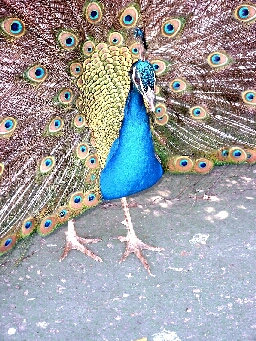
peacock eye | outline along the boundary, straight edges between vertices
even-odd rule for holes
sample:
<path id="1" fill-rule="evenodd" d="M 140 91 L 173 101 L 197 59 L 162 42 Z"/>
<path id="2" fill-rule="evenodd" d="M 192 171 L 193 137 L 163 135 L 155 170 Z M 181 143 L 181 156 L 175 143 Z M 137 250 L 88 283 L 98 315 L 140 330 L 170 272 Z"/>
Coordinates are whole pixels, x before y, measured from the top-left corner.
<path id="1" fill-rule="evenodd" d="M 158 59 L 156 60 L 151 60 L 150 62 L 152 65 L 154 69 L 156 75 L 159 76 L 160 76 L 166 73 L 168 68 L 168 64 L 167 62 L 163 60 Z"/>
<path id="2" fill-rule="evenodd" d="M 72 62 L 69 66 L 69 71 L 71 75 L 77 78 L 78 77 L 83 73 L 83 68 L 81 63 L 79 62 Z"/>
<path id="3" fill-rule="evenodd" d="M 61 212 L 59 214 L 60 217 L 63 218 L 67 215 L 67 210 L 61 210 Z"/>
<path id="4" fill-rule="evenodd" d="M 23 74 L 24 79 L 25 79 L 35 84 L 37 84 L 41 83 L 47 78 L 48 74 L 47 68 L 40 64 L 36 64 L 28 68 Z"/>
<path id="5" fill-rule="evenodd" d="M 91 192 L 87 192 L 86 194 L 85 192 L 84 204 L 89 207 L 94 206 L 99 202 L 97 195 Z"/>
<path id="6" fill-rule="evenodd" d="M 229 151 L 229 159 L 234 162 L 238 163 L 246 161 L 247 157 L 247 154 L 242 148 L 238 147 L 231 147 Z"/>
<path id="7" fill-rule="evenodd" d="M 160 116 L 161 115 L 155 115 L 155 123 L 161 126 L 165 125 L 168 121 L 169 120 L 169 116 L 165 113 L 164 114 Z"/>
<path id="8" fill-rule="evenodd" d="M 123 12 L 120 17 L 120 24 L 124 27 L 130 29 L 128 28 L 132 28 L 136 26 L 138 18 L 138 13 L 137 9 L 133 6 L 129 6 L 131 7 L 126 8 Z"/>
<path id="9" fill-rule="evenodd" d="M 256 104 L 256 91 L 254 90 L 248 90 L 242 93 L 242 98 L 245 103 L 250 105 L 255 106 Z"/>
<path id="10" fill-rule="evenodd" d="M 40 172 L 44 174 L 49 172 L 54 168 L 55 164 L 55 158 L 52 156 L 48 156 L 46 157 L 41 161 L 40 166 Z"/>
<path id="11" fill-rule="evenodd" d="M 234 14 L 236 19 L 242 22 L 249 23 L 251 23 L 255 21 L 256 19 L 256 6 L 254 6 L 246 4 L 242 4 L 236 8 Z"/>
<path id="12" fill-rule="evenodd" d="M 5 34 L 11 37 L 18 38 L 19 38 L 25 34 L 25 25 L 23 21 L 15 17 L 11 17 L 4 20 L 0 23 L 0 28 L 3 32 Z"/>
<path id="13" fill-rule="evenodd" d="M 66 50 L 72 50 L 76 48 L 79 42 L 79 40 L 77 36 L 72 32 L 63 30 L 60 30 L 57 36 L 57 40 L 61 47 Z"/>
<path id="14" fill-rule="evenodd" d="M 55 118 L 50 122 L 49 127 L 48 129 L 49 133 L 56 133 L 60 131 L 61 131 L 64 126 L 64 123 L 62 119 L 58 117 Z"/>
<path id="15" fill-rule="evenodd" d="M 4 137 L 8 137 L 13 133 L 16 128 L 17 124 L 17 121 L 12 117 L 5 117 L 1 123 L 0 124 L 0 136 Z"/>
<path id="16" fill-rule="evenodd" d="M 53 215 L 45 217 L 43 220 L 42 220 L 39 228 L 38 231 L 41 235 L 46 235 L 50 233 L 55 229 L 57 224 L 57 220 L 55 216 Z"/>
<path id="17" fill-rule="evenodd" d="M 222 68 L 228 66 L 232 61 L 231 59 L 226 53 L 217 51 L 216 52 L 210 53 L 208 56 L 207 61 L 209 65 L 213 68 Z"/>
<path id="18" fill-rule="evenodd" d="M 123 40 L 124 40 L 122 35 L 118 32 L 113 32 L 109 35 L 108 40 L 111 46 L 112 45 L 118 46 L 122 44 L 123 44 Z"/>
<path id="19" fill-rule="evenodd" d="M 60 104 L 67 105 L 71 104 L 74 98 L 74 95 L 72 90 L 68 88 L 64 89 L 62 89 L 57 96 L 57 100 Z"/>
<path id="20" fill-rule="evenodd" d="M 22 224 L 21 232 L 23 236 L 26 236 L 32 233 L 36 226 L 35 221 L 33 217 L 29 217 L 23 221 Z"/>
<path id="21" fill-rule="evenodd" d="M 256 149 L 245 149 L 245 151 L 247 155 L 247 157 L 246 162 L 253 163 L 255 163 L 256 161 Z"/>
<path id="22" fill-rule="evenodd" d="M 183 173 L 190 172 L 192 169 L 194 164 L 193 163 L 192 159 L 186 156 L 176 156 L 178 157 L 173 157 L 169 160 L 169 164 L 168 166 L 171 171 L 178 172 L 185 172 Z"/>
<path id="23" fill-rule="evenodd" d="M 86 126 L 86 121 L 84 115 L 79 114 L 75 116 L 74 119 L 73 124 L 74 122 L 75 127 L 80 128 L 82 128 Z"/>
<path id="24" fill-rule="evenodd" d="M 90 55 L 94 52 L 95 48 L 95 44 L 91 41 L 87 41 L 83 44 L 82 49 L 82 51 L 84 55 L 88 57 L 88 56 L 92 56 Z"/>
<path id="25" fill-rule="evenodd" d="M 172 80 L 170 84 L 170 89 L 174 92 L 179 93 L 184 92 L 188 89 L 188 85 L 186 81 L 182 79 L 178 78 L 176 78 Z"/>
<path id="26" fill-rule="evenodd" d="M 155 116 L 157 117 L 161 117 L 166 114 L 167 110 L 167 108 L 165 104 L 161 103 L 157 103 L 155 106 Z"/>
<path id="27" fill-rule="evenodd" d="M 208 115 L 208 113 L 206 109 L 200 106 L 195 106 L 191 108 L 190 107 L 189 111 L 192 118 L 196 120 L 201 120 L 205 119 Z"/>
<path id="28" fill-rule="evenodd" d="M 95 2 L 91 2 L 85 7 L 84 12 L 85 15 L 88 22 L 89 22 L 92 24 L 99 24 L 102 19 L 102 10 L 101 6 L 97 3 Z"/>
<path id="29" fill-rule="evenodd" d="M 139 43 L 135 43 L 133 44 L 129 47 L 129 48 L 131 52 L 133 57 L 136 58 L 140 57 L 139 56 L 140 49 L 140 45 Z"/>
<path id="30" fill-rule="evenodd" d="M 96 155 L 92 155 L 88 157 L 87 156 L 86 163 L 87 167 L 91 169 L 93 169 L 97 168 L 99 164 L 98 157 Z"/>
<path id="31" fill-rule="evenodd" d="M 162 23 L 161 30 L 162 35 L 169 38 L 174 38 L 182 29 L 184 27 L 185 21 L 183 18 L 173 18 L 171 19 L 167 19 Z"/>
<path id="32" fill-rule="evenodd" d="M 2 254 L 11 249 L 15 244 L 18 238 L 17 237 L 15 234 L 13 234 L 6 237 L 1 241 L 0 246 L 0 254 Z"/>
<path id="33" fill-rule="evenodd" d="M 210 172 L 214 166 L 214 165 L 213 161 L 209 160 L 205 158 L 199 158 L 201 159 L 197 159 L 194 164 L 194 171 L 201 174 L 205 174 Z"/>
<path id="34" fill-rule="evenodd" d="M 89 146 L 85 143 L 81 143 L 77 146 L 76 150 L 76 154 L 79 159 L 86 159 L 87 155 L 88 157 L 89 151 Z"/>

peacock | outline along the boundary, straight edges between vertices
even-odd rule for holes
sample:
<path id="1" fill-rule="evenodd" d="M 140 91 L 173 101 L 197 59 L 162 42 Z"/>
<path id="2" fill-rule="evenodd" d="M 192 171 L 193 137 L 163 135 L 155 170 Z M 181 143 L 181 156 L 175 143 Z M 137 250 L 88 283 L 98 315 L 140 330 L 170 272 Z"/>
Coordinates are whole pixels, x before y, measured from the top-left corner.
<path id="1" fill-rule="evenodd" d="M 158 252 L 163 249 L 145 244 L 135 235 L 126 197 L 150 187 L 160 180 L 164 172 L 208 174 L 215 165 L 256 162 L 256 88 L 255 81 L 256 1 L 224 0 L 101 0 L 36 0 L 0 0 L 0 222 L 0 253 L 4 254 L 15 246 L 18 240 L 28 238 L 35 230 L 44 237 L 67 222 L 66 245 L 61 261 L 71 249 L 78 249 L 98 262 L 103 260 L 87 248 L 86 244 L 101 241 L 77 236 L 74 224 L 74 218 L 104 200 L 121 199 L 128 233 L 126 237 L 118 237 L 121 242 L 127 242 L 122 261 L 134 252 L 150 274 L 150 267 L 142 252 L 143 248 Z"/>

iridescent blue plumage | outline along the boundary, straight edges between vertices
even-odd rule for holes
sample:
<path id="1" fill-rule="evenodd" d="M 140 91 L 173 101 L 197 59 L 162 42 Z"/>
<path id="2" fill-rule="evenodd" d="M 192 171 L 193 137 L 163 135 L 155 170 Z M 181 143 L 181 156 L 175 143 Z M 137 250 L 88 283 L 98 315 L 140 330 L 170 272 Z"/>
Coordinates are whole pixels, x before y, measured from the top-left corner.
<path id="1" fill-rule="evenodd" d="M 150 128 L 149 117 L 144 103 L 143 96 L 150 101 L 153 95 L 155 80 L 153 68 L 149 62 L 140 60 L 133 65 L 132 70 L 132 80 L 129 94 L 126 103 L 124 113 L 124 119 L 120 131 L 119 138 L 115 140 L 108 157 L 106 165 L 101 174 L 100 183 L 103 199 L 114 199 L 133 194 L 146 189 L 152 186 L 161 178 L 163 171 L 160 163 L 155 155 L 153 143 Z"/>

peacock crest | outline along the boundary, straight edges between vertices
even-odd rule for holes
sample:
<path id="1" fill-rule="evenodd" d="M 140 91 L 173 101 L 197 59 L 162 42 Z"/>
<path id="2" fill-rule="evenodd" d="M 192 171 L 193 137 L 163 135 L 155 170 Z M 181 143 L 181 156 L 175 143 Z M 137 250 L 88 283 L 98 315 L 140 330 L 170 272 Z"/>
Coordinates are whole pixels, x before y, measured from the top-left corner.
<path id="1" fill-rule="evenodd" d="M 48 4 L 35 4 L 23 9 L 19 7 L 19 1 L 9 5 L 4 3 L 0 11 L 1 98 L 0 111 L 0 141 L 1 145 L 0 166 L 0 200 L 1 238 L 0 253 L 4 253 L 13 247 L 18 239 L 26 237 L 36 230 L 42 235 L 50 234 L 55 228 L 99 203 L 101 199 L 100 175 L 107 162 L 112 145 L 119 136 L 131 83 L 130 69 L 138 60 L 146 58 L 153 66 L 157 80 L 155 108 L 151 128 L 156 152 L 161 159 L 164 169 L 175 173 L 194 172 L 204 174 L 210 171 L 215 164 L 248 162 L 253 164 L 256 160 L 256 134 L 255 113 L 256 103 L 255 66 L 252 62 L 255 39 L 256 6 L 254 2 L 224 4 L 214 11 L 214 17 L 210 17 L 212 4 L 207 9 L 202 1 L 196 5 L 173 1 L 172 5 L 164 1 L 77 1 L 75 6 L 67 2 L 54 1 Z M 232 29 L 236 37 L 229 34 Z"/>

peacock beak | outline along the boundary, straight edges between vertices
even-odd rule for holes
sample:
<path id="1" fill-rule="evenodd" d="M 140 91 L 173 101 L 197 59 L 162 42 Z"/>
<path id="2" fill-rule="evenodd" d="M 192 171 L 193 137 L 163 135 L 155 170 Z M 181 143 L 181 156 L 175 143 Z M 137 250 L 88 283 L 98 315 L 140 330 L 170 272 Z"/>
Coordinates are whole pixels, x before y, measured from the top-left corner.
<path id="1" fill-rule="evenodd" d="M 148 104 L 149 106 L 151 111 L 154 112 L 155 110 L 155 93 L 153 89 L 152 91 L 152 89 L 148 87 L 147 93 L 146 91 L 144 94 L 144 98 Z"/>

